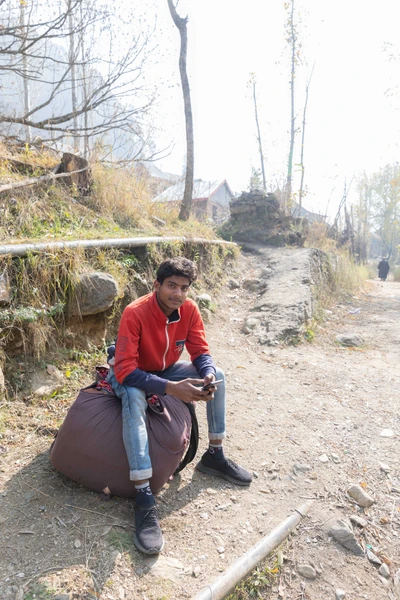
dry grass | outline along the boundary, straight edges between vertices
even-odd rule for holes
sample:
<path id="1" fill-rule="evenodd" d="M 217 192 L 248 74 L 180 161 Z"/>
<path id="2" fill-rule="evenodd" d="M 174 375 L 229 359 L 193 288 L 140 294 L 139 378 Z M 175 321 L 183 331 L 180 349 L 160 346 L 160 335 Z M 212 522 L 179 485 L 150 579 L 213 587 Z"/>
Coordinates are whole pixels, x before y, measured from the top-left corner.
<path id="1" fill-rule="evenodd" d="M 0 241 L 22 241 L 48 238 L 53 239 L 78 238 L 171 235 L 190 237 L 201 237 L 209 239 L 215 237 L 215 230 L 212 223 L 200 222 L 193 217 L 184 222 L 178 220 L 178 209 L 172 209 L 166 204 L 157 204 L 152 201 L 147 181 L 136 176 L 133 168 L 111 167 L 95 162 L 92 166 L 93 187 L 91 195 L 81 198 L 76 190 L 69 188 L 60 180 L 56 180 L 51 184 L 42 184 L 24 188 L 17 188 L 1 195 L 0 202 Z M 45 173 L 59 162 L 59 157 L 45 150 L 18 149 L 12 153 L 9 148 L 0 144 L 0 180 L 4 183 L 18 182 L 29 177 L 36 177 Z"/>
<path id="2" fill-rule="evenodd" d="M 392 272 L 393 276 L 393 280 L 396 282 L 399 282 L 400 280 L 400 267 L 395 267 Z"/>
<path id="3" fill-rule="evenodd" d="M 326 308 L 330 306 L 341 298 L 351 295 L 362 287 L 369 277 L 369 269 L 367 265 L 356 263 L 350 255 L 347 247 L 338 248 L 335 240 L 328 237 L 326 225 L 321 223 L 314 223 L 310 227 L 305 246 L 310 247 L 317 248 L 325 252 L 328 258 L 327 263 L 329 274 L 324 283 L 320 284 L 316 291 L 317 300 L 320 308 Z"/>

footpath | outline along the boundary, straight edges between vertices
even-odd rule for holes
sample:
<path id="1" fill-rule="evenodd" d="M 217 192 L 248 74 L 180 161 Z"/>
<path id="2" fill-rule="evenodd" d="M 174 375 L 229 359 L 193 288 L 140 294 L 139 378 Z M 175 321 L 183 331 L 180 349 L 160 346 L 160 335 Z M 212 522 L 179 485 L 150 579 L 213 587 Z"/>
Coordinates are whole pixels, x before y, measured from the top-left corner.
<path id="1" fill-rule="evenodd" d="M 313 342 L 295 346 L 261 345 L 254 335 L 242 331 L 250 310 L 257 300 L 257 292 L 226 287 L 218 300 L 218 311 L 207 327 L 213 356 L 226 373 L 228 385 L 227 412 L 228 427 L 226 454 L 254 472 L 251 488 L 241 489 L 195 472 L 193 463 L 163 489 L 159 497 L 160 516 L 166 544 L 159 559 L 141 557 L 132 545 L 133 523 L 132 502 L 116 498 L 104 503 L 99 496 L 57 474 L 48 462 L 48 450 L 52 436 L 42 425 L 50 412 L 61 420 L 73 398 L 30 406 L 15 401 L 13 423 L 9 422 L 0 439 L 1 458 L 0 479 L 0 597 L 5 600 L 84 600 L 99 598 L 106 600 L 178 600 L 191 597 L 308 499 L 316 500 L 310 512 L 282 549 L 283 563 L 263 597 L 277 600 L 400 599 L 400 416 L 399 411 L 400 355 L 400 283 L 370 281 L 365 290 L 327 312 Z M 334 338 L 340 333 L 359 333 L 366 343 L 357 349 L 338 346 Z M 256 256 L 244 256 L 238 278 L 258 275 L 261 266 Z M 350 486 L 358 485 L 374 502 L 364 509 L 349 493 Z M 199 455 L 206 444 L 205 407 L 197 406 L 201 433 Z M 336 541 L 331 535 L 340 528 L 348 528 L 351 550 L 343 546 L 346 531 Z"/>

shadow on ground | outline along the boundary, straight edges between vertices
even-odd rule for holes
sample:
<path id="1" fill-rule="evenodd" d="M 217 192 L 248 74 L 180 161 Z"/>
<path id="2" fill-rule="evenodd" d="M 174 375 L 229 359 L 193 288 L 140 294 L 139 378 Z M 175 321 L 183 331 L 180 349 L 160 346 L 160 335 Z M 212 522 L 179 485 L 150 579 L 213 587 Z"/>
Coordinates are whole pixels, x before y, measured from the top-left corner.
<path id="1" fill-rule="evenodd" d="M 114 584 L 113 575 L 122 554 L 130 559 L 130 578 L 134 574 L 132 586 L 140 586 L 140 579 L 154 566 L 155 560 L 140 554 L 133 545 L 133 501 L 114 497 L 107 501 L 102 496 L 83 487 L 57 472 L 50 463 L 50 451 L 39 454 L 28 464 L 11 477 L 0 497 L 0 529 L 3 542 L 0 546 L 0 597 L 4 600 L 28 600 L 35 599 L 50 600 L 60 597 L 64 600 L 101 598 L 103 589 L 111 590 Z M 177 513 L 196 497 L 204 485 L 202 476 L 195 472 L 192 479 L 183 481 L 180 474 L 160 492 L 158 502 L 161 524 L 171 513 Z"/>

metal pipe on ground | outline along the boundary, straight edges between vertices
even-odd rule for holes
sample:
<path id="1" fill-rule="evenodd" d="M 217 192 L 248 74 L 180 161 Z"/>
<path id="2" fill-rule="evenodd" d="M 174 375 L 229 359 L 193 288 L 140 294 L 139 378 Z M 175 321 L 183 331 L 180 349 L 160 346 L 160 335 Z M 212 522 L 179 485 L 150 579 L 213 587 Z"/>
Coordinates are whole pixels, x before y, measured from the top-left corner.
<path id="1" fill-rule="evenodd" d="M 307 515 L 314 501 L 310 500 L 295 509 L 294 513 L 283 521 L 266 536 L 232 564 L 228 568 L 225 572 L 211 583 L 200 590 L 196 595 L 192 597 L 192 600 L 221 600 L 227 596 L 239 582 L 251 572 L 256 567 L 258 563 L 264 559 L 283 542 L 299 523 L 303 517 Z"/>
<path id="2" fill-rule="evenodd" d="M 66 249 L 82 248 L 86 249 L 91 248 L 110 248 L 115 247 L 119 248 L 130 247 L 142 247 L 151 244 L 174 242 L 201 244 L 216 244 L 237 246 L 237 243 L 220 240 L 212 240 L 200 238 L 196 238 L 178 237 L 175 236 L 171 237 L 123 238 L 112 238 L 96 240 L 85 240 L 65 241 L 42 243 L 10 244 L 4 245 L 0 245 L 0 255 L 10 255 L 13 257 L 23 257 L 30 253 L 37 253 L 45 251 L 54 251 Z"/>

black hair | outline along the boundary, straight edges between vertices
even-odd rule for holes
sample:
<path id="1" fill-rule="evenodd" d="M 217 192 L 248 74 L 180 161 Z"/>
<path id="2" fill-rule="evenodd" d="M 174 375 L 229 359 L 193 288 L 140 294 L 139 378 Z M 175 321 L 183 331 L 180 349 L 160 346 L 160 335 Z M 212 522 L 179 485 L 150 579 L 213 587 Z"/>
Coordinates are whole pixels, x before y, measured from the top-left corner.
<path id="1" fill-rule="evenodd" d="M 190 284 L 197 279 L 197 267 L 192 261 L 183 257 L 175 257 L 164 260 L 159 267 L 156 274 L 156 278 L 159 283 L 162 284 L 166 278 L 173 276 L 178 276 L 188 278 L 190 282 Z"/>

